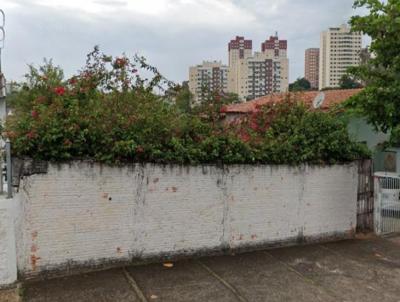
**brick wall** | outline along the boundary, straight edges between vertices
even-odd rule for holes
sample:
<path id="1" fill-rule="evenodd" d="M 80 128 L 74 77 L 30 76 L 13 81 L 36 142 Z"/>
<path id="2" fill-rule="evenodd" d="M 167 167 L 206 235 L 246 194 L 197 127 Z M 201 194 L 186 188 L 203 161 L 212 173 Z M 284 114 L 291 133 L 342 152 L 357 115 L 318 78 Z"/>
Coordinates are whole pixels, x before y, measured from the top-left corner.
<path id="1" fill-rule="evenodd" d="M 17 236 L 18 270 L 27 277 L 43 272 L 54 271 L 64 271 L 80 267 L 91 267 L 106 264 L 206 253 L 230 249 L 254 248 L 290 244 L 301 241 L 326 240 L 351 236 L 356 224 L 357 166 L 353 164 L 321 167 L 307 166 L 293 168 L 285 166 L 230 166 L 223 169 L 213 166 L 165 166 L 148 164 L 112 167 L 84 162 L 74 162 L 69 164 L 49 165 L 47 173 L 28 176 L 22 180 L 18 194 L 21 210 Z"/>

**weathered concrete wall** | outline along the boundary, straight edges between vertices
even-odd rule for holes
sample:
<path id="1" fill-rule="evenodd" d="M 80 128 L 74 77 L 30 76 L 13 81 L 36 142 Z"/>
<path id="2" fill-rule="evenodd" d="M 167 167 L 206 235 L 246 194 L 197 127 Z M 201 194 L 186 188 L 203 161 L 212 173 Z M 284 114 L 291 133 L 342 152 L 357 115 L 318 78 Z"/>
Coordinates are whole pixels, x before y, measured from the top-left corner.
<path id="1" fill-rule="evenodd" d="M 113 167 L 83 162 L 59 165 L 49 165 L 47 173 L 28 176 L 22 180 L 18 197 L 21 204 L 21 216 L 17 238 L 18 268 L 20 273 L 28 276 L 47 271 L 70 269 L 74 267 L 98 265 L 109 262 L 121 262 L 225 250 L 287 244 L 305 240 L 327 240 L 333 236 L 350 237 L 356 224 L 357 166 L 353 164 L 321 167 L 308 166 L 293 168 L 285 166 L 231 166 L 223 168 L 212 166 L 185 167 L 181 166 L 139 165 Z"/>
<path id="2" fill-rule="evenodd" d="M 17 280 L 16 248 L 14 223 L 15 222 L 16 203 L 10 199 L 5 199 L 2 195 L 0 198 L 0 288 L 6 285 L 11 284 Z"/>

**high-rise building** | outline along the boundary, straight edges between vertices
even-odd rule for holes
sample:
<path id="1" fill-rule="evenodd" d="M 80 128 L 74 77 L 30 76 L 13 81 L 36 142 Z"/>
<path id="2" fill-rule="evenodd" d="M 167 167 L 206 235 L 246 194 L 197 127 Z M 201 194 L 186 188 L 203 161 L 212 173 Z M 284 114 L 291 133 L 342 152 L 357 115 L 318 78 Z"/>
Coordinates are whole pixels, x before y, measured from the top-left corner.
<path id="1" fill-rule="evenodd" d="M 243 71 L 245 67 L 244 64 L 246 59 L 252 56 L 252 40 L 247 40 L 241 36 L 236 36 L 236 38 L 228 43 L 229 70 L 228 81 L 228 91 L 240 95 L 243 91 L 244 87 L 241 87 L 241 83 L 245 80 L 245 75 Z"/>
<path id="2" fill-rule="evenodd" d="M 308 48 L 310 49 L 306 49 L 305 54 L 305 79 L 307 79 L 310 83 L 312 89 L 318 89 L 319 83 L 319 48 Z"/>
<path id="3" fill-rule="evenodd" d="M 281 57 L 286 58 L 287 56 L 287 40 L 279 40 L 278 36 L 277 32 L 275 36 L 271 36 L 269 40 L 267 40 L 261 44 L 261 51 L 271 58 L 276 58 Z"/>
<path id="4" fill-rule="evenodd" d="M 287 44 L 287 40 L 279 40 L 277 34 L 261 44 L 261 52 L 252 53 L 252 45 L 251 40 L 246 40 L 242 37 L 238 37 L 230 42 L 228 47 L 229 51 L 229 70 L 230 68 L 228 87 L 228 91 L 238 94 L 240 99 L 244 100 L 248 100 L 267 95 L 276 92 L 284 92 L 288 90 L 288 71 Z"/>
<path id="5" fill-rule="evenodd" d="M 229 65 L 230 66 L 232 66 L 236 64 L 240 59 L 244 59 L 251 56 L 252 54 L 252 40 L 247 40 L 243 37 L 239 36 L 236 36 L 236 38 L 228 43 Z"/>
<path id="6" fill-rule="evenodd" d="M 255 52 L 254 55 L 246 60 L 246 71 L 247 79 L 244 83 L 245 87 L 244 93 L 240 93 L 239 97 L 244 100 L 250 100 L 270 94 L 284 92 L 288 91 L 288 82 L 287 78 L 288 64 L 288 60 L 266 58 L 265 53 Z"/>
<path id="7" fill-rule="evenodd" d="M 272 36 L 261 45 L 262 55 L 268 60 L 272 60 L 272 72 L 267 75 L 271 77 L 272 85 L 271 89 L 269 90 L 267 94 L 284 92 L 288 91 L 289 79 L 289 61 L 287 57 L 287 40 L 279 40 L 277 32 L 276 35 Z M 256 97 L 265 96 L 263 95 L 257 95 Z"/>
<path id="8" fill-rule="evenodd" d="M 200 101 L 205 99 L 209 97 L 210 93 L 217 92 L 228 92 L 228 66 L 224 65 L 219 61 L 204 61 L 201 65 L 193 66 L 189 68 L 189 89 L 194 96 L 194 101 Z"/>
<path id="9" fill-rule="evenodd" d="M 288 71 L 287 44 L 287 40 L 279 40 L 277 34 L 261 44 L 261 52 L 252 52 L 252 41 L 239 36 L 229 42 L 228 46 L 229 66 L 222 65 L 222 62 L 205 62 L 201 65 L 190 67 L 189 74 L 189 85 L 190 91 L 194 94 L 195 100 L 200 100 L 205 98 L 207 93 L 211 91 L 222 91 L 237 94 L 242 101 L 252 99 L 274 93 L 286 92 L 288 89 Z"/>
<path id="10" fill-rule="evenodd" d="M 348 68 L 352 66 L 356 66 L 360 64 L 360 54 L 362 46 L 362 34 L 359 32 L 353 32 L 345 25 L 338 27 L 333 27 L 328 30 L 321 33 L 320 46 L 319 71 L 319 90 L 329 87 L 338 87 L 341 78 L 346 73 Z"/>

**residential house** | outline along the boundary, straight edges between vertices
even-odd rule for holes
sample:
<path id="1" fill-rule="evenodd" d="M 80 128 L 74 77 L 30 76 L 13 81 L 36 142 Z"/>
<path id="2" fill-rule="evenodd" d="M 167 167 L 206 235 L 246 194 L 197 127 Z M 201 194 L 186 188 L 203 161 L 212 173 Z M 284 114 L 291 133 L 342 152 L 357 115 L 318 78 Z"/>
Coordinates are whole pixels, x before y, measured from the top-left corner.
<path id="1" fill-rule="evenodd" d="M 244 116 L 253 112 L 260 106 L 270 103 L 274 103 L 281 102 L 289 96 L 295 98 L 302 102 L 313 110 L 318 110 L 327 111 L 335 106 L 340 104 L 347 100 L 361 91 L 361 89 L 339 89 L 337 90 L 329 90 L 321 92 L 317 91 L 298 92 L 274 94 L 262 97 L 248 102 L 226 106 L 224 109 L 225 117 L 225 121 L 229 123 L 241 118 Z M 381 145 L 388 140 L 389 134 L 375 131 L 374 127 L 366 122 L 364 118 L 357 117 L 349 115 L 348 131 L 353 138 L 358 141 L 366 144 L 373 154 L 374 168 L 375 171 L 383 171 L 400 173 L 400 148 L 393 148 L 382 151 Z"/>

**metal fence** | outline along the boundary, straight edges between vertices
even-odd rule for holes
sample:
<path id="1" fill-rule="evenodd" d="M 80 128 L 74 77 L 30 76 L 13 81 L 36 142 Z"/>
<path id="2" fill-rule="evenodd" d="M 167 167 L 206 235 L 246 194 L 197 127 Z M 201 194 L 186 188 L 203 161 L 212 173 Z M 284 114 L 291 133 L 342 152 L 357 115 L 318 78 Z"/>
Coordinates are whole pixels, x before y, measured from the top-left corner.
<path id="1" fill-rule="evenodd" d="M 375 209 L 374 213 L 375 225 L 375 232 L 379 234 L 400 233 L 400 176 L 393 173 L 379 172 L 374 174 L 375 194 Z"/>

